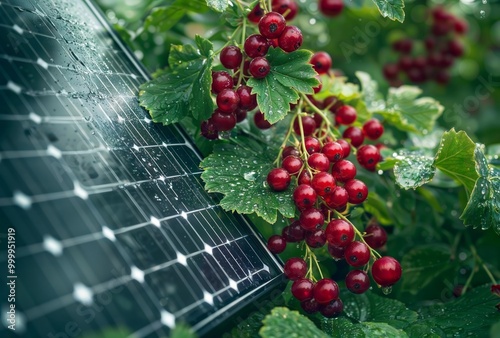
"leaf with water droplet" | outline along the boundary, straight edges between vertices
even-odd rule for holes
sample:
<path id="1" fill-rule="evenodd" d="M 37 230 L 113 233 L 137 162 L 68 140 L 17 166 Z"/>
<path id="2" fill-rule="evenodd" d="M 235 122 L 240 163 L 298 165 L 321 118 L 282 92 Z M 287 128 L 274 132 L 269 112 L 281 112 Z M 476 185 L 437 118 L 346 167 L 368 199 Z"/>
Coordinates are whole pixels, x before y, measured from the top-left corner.
<path id="1" fill-rule="evenodd" d="M 398 161 L 394 166 L 394 173 L 397 185 L 405 189 L 414 189 L 428 182 L 433 178 L 435 171 L 433 164 L 433 158 L 425 155 L 420 151 L 408 151 L 405 149 L 399 150 L 394 158 Z"/>
<path id="2" fill-rule="evenodd" d="M 211 67 L 212 59 L 209 55 L 212 49 L 211 42 L 200 37 L 195 38 L 198 49 L 191 45 L 178 46 L 173 44 L 170 49 L 169 62 L 169 67 L 156 73 L 154 79 L 141 85 L 139 95 L 140 105 L 148 110 L 154 122 L 169 124 L 178 122 L 188 116 L 192 116 L 198 122 L 209 118 L 213 112 L 213 103 L 210 92 L 211 86 Z"/>
<path id="3" fill-rule="evenodd" d="M 425 130 L 433 130 L 436 119 L 442 114 L 444 108 L 439 102 L 432 98 L 428 97 L 417 98 L 423 91 L 417 87 L 404 85 L 398 88 L 390 88 L 387 96 L 386 107 L 379 111 L 373 111 L 385 117 L 387 123 L 394 125 L 397 128 L 404 131 L 409 131 L 417 133 L 421 133 Z"/>
<path id="4" fill-rule="evenodd" d="M 403 0 L 373 0 L 380 12 L 383 17 L 387 17 L 392 20 L 396 20 L 402 23 L 405 18 L 404 6 L 405 7 Z"/>
<path id="5" fill-rule="evenodd" d="M 287 114 L 290 108 L 290 103 L 296 103 L 299 98 L 299 92 L 309 94 L 313 94 L 313 87 L 317 86 L 319 82 L 316 78 L 316 73 L 309 62 L 312 55 L 311 51 L 303 50 L 299 50 L 289 53 L 284 52 L 282 49 L 270 47 L 266 57 L 272 67 L 269 73 L 264 79 L 249 78 L 248 85 L 254 89 L 251 91 L 257 95 L 257 101 L 260 109 L 264 115 L 265 119 L 271 123 L 275 123 L 284 118 Z"/>
<path id="6" fill-rule="evenodd" d="M 314 323 L 305 316 L 296 311 L 292 311 L 284 307 L 277 307 L 272 310 L 270 314 L 265 317 L 263 321 L 264 326 L 260 329 L 259 333 L 262 338 L 308 337 L 321 338 L 329 338 L 326 334 L 316 327 Z"/>
<path id="7" fill-rule="evenodd" d="M 475 228 L 479 227 L 484 230 L 489 229 L 491 226 L 500 236 L 500 170 L 494 167 L 489 166 L 481 146 L 477 146 L 475 150 L 476 170 L 480 176 L 477 180 L 471 194 L 468 202 L 460 218 L 466 226 L 471 226 Z"/>
<path id="8" fill-rule="evenodd" d="M 205 183 L 206 191 L 225 194 L 219 204 L 226 210 L 246 214 L 255 213 L 270 223 L 276 222 L 278 212 L 287 217 L 293 217 L 295 213 L 295 208 L 292 197 L 292 193 L 294 185 L 293 181 L 287 190 L 280 192 L 274 192 L 268 186 L 266 181 L 267 175 L 274 166 L 272 155 L 277 153 L 277 149 L 273 148 L 269 149 L 247 137 L 238 137 L 238 144 L 245 144 L 248 148 L 231 143 L 219 143 L 214 146 L 213 153 L 203 160 L 200 165 L 204 170 L 201 176 Z"/>

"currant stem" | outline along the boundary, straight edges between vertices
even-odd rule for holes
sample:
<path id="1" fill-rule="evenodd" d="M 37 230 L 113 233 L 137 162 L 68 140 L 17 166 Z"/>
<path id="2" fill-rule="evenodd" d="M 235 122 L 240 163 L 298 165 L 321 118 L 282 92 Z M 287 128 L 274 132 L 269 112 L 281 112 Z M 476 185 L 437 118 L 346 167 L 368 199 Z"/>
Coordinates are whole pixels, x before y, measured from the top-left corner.
<path id="1" fill-rule="evenodd" d="M 314 278 L 313 267 L 313 261 L 319 273 L 321 279 L 324 279 L 321 268 L 314 252 L 306 245 L 306 247 L 305 259 L 309 260 L 309 267 L 308 276 L 313 282 L 317 281 L 315 277 Z"/>
<path id="2" fill-rule="evenodd" d="M 273 163 L 277 166 L 282 155 L 284 148 L 288 142 L 289 139 L 291 135 L 291 133 L 293 129 L 292 127 L 294 122 L 297 117 L 297 115 L 293 115 L 295 116 L 293 117 L 287 132 L 287 134 L 286 134 L 279 151 L 277 157 Z"/>
<path id="3" fill-rule="evenodd" d="M 363 235 L 349 220 L 349 219 L 336 210 L 334 210 L 336 216 L 342 219 L 350 224 L 353 228 L 356 234 L 364 244 L 366 244 L 369 249 L 370 249 L 370 253 L 371 255 L 375 260 L 382 257 L 376 250 L 372 249 L 364 239 Z"/>

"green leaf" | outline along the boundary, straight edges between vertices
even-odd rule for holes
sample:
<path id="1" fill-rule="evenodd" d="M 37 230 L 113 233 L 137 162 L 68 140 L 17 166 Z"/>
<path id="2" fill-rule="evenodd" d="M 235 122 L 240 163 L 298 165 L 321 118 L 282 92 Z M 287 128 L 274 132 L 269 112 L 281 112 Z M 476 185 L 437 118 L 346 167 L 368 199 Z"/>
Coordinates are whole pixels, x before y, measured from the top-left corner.
<path id="1" fill-rule="evenodd" d="M 401 283 L 401 289 L 412 294 L 417 294 L 419 290 L 436 280 L 440 280 L 446 275 L 457 269 L 457 264 L 449 258 L 451 250 L 448 246 L 431 245 L 417 246 L 404 255 L 401 263 L 404 273 Z"/>
<path id="2" fill-rule="evenodd" d="M 387 17 L 392 20 L 396 20 L 402 23 L 405 18 L 405 14 L 403 9 L 404 7 L 404 0 L 373 0 L 380 12 L 383 17 Z"/>
<path id="3" fill-rule="evenodd" d="M 216 11 L 220 12 L 224 12 L 228 6 L 229 4 L 229 0 L 206 0 L 206 2 L 208 6 Z"/>
<path id="4" fill-rule="evenodd" d="M 231 143 L 219 143 L 214 148 L 213 153 L 203 160 L 200 165 L 204 170 L 202 177 L 205 183 L 205 189 L 210 192 L 215 192 L 225 194 L 219 204 L 226 210 L 247 214 L 254 212 L 269 223 L 276 223 L 278 210 L 284 216 L 289 218 L 295 216 L 295 207 L 292 197 L 292 193 L 295 184 L 294 180 L 287 190 L 280 192 L 271 191 L 266 181 L 268 172 L 275 167 L 269 153 L 276 154 L 278 151 L 272 151 L 254 143 L 252 149 Z M 249 145 L 249 138 L 239 137 L 237 143 Z"/>
<path id="5" fill-rule="evenodd" d="M 385 108 L 377 112 L 383 116 L 387 122 L 393 125 L 397 128 L 404 131 L 409 131 L 417 133 L 424 133 L 433 129 L 436 120 L 442 113 L 444 109 L 435 99 L 428 97 L 417 98 L 423 91 L 417 87 L 409 86 L 404 85 L 398 88 L 390 88 L 389 90 Z"/>
<path id="6" fill-rule="evenodd" d="M 397 162 L 394 166 L 394 171 L 396 182 L 401 188 L 408 189 L 414 189 L 428 182 L 433 178 L 435 171 L 433 164 L 433 158 L 425 155 L 420 151 L 409 151 L 405 149 L 400 149 L 395 157 Z"/>
<path id="7" fill-rule="evenodd" d="M 299 92 L 309 94 L 313 94 L 313 87 L 317 86 L 319 82 L 315 77 L 317 74 L 309 63 L 312 53 L 306 50 L 299 50 L 289 53 L 285 52 L 279 48 L 270 48 L 266 56 L 271 66 L 269 74 L 263 79 L 250 78 L 247 84 L 253 88 L 252 93 L 257 94 L 257 102 L 267 121 L 271 123 L 275 123 L 284 118 L 288 112 L 290 103 L 296 103 L 299 98 Z"/>
<path id="8" fill-rule="evenodd" d="M 477 146 L 475 150 L 475 158 L 478 172 L 480 176 L 477 180 L 471 194 L 468 202 L 460 218 L 466 226 L 471 226 L 474 228 L 480 227 L 484 230 L 493 227 L 496 233 L 500 235 L 500 170 L 489 166 L 481 147 Z"/>
<path id="9" fill-rule="evenodd" d="M 328 336 L 314 325 L 314 323 L 306 317 L 295 311 L 290 311 L 289 309 L 282 307 L 272 309 L 271 314 L 267 315 L 263 321 L 264 325 L 259 332 L 262 338 L 300 338 L 304 337 L 327 338 Z"/>
<path id="10" fill-rule="evenodd" d="M 178 122 L 188 116 L 192 116 L 198 122 L 209 118 L 213 112 L 213 103 L 210 92 L 211 80 L 212 46 L 210 42 L 200 37 L 196 37 L 197 49 L 191 45 L 178 46 L 173 44 L 170 49 L 169 62 L 170 67 L 162 71 L 152 80 L 141 85 L 139 95 L 140 105 L 148 110 L 154 122 L 160 122 L 164 124 L 170 124 Z"/>
<path id="11" fill-rule="evenodd" d="M 495 306 L 498 302 L 498 297 L 494 295 L 490 292 L 490 285 L 485 285 L 471 290 L 454 301 L 422 308 L 419 311 L 420 316 L 419 323 L 427 325 L 437 334 L 441 337 L 448 337 L 455 336 L 464 337 L 468 336 L 477 337 L 488 337 L 492 325 L 498 321 L 498 312 Z"/>
<path id="12" fill-rule="evenodd" d="M 342 338 L 346 337 L 355 338 L 365 338 L 366 336 L 363 331 L 360 324 L 356 324 L 347 319 L 348 318 L 340 317 L 339 318 L 323 320 L 321 323 L 323 331 L 333 338 Z"/>
<path id="13" fill-rule="evenodd" d="M 344 309 L 345 314 L 350 318 L 356 321 L 363 322 L 370 322 L 385 323 L 397 329 L 403 329 L 416 321 L 418 317 L 417 313 L 408 309 L 405 304 L 397 300 L 377 295 L 370 291 L 360 295 L 356 295 L 349 293 L 342 294 L 341 298 L 346 305 Z M 402 278 L 406 278 L 404 274 Z"/>
<path id="14" fill-rule="evenodd" d="M 386 199 L 382 199 L 382 197 L 374 192 L 370 190 L 368 197 L 363 204 L 365 211 L 373 215 L 381 225 L 391 225 L 393 222 L 391 218 Z"/>
<path id="15" fill-rule="evenodd" d="M 476 181 L 478 177 L 475 167 L 474 153 L 476 146 L 464 131 L 460 131 L 457 133 L 453 128 L 449 131 L 444 133 L 434 162 L 435 166 L 444 173 L 462 184 L 465 188 L 468 195 L 472 192 Z"/>

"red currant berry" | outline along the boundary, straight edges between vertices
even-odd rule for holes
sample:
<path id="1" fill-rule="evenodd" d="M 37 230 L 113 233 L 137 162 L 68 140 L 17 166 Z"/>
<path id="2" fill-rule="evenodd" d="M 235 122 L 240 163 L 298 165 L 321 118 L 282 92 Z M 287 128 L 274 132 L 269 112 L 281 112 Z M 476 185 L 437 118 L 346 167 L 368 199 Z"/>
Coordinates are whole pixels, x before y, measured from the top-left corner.
<path id="1" fill-rule="evenodd" d="M 203 121 L 201 124 L 200 131 L 201 129 L 201 135 L 210 140 L 214 140 L 218 138 L 218 131 L 213 121 L 209 120 L 207 121 Z"/>
<path id="2" fill-rule="evenodd" d="M 316 122 L 314 118 L 310 116 L 301 116 L 303 117 L 299 117 L 301 120 L 302 128 L 304 135 L 305 136 L 309 136 L 313 134 L 316 128 Z M 294 121 L 293 128 L 296 134 L 300 136 L 301 135 L 301 131 L 300 124 L 298 118 Z"/>
<path id="3" fill-rule="evenodd" d="M 327 278 L 323 278 L 314 285 L 313 292 L 314 299 L 320 304 L 327 304 L 333 300 L 338 299 L 339 293 L 339 288 L 337 284 L 334 280 Z"/>
<path id="4" fill-rule="evenodd" d="M 454 57 L 451 55 L 445 53 L 440 55 L 439 64 L 439 66 L 443 68 L 447 68 L 451 67 L 454 63 Z"/>
<path id="5" fill-rule="evenodd" d="M 341 145 L 337 142 L 328 142 L 323 145 L 322 152 L 326 155 L 330 162 L 336 162 L 342 159 L 344 155 L 344 151 Z"/>
<path id="6" fill-rule="evenodd" d="M 264 12 L 258 3 L 256 5 L 248 15 L 247 17 L 249 21 L 254 23 L 258 23 L 263 16 L 264 14 Z"/>
<path id="7" fill-rule="evenodd" d="M 320 312 L 324 317 L 329 318 L 334 318 L 339 316 L 343 310 L 343 303 L 340 298 L 330 302 L 327 304 L 320 307 Z"/>
<path id="8" fill-rule="evenodd" d="M 270 251 L 274 254 L 278 254 L 283 252 L 285 250 L 286 246 L 286 242 L 285 238 L 279 235 L 273 235 L 268 239 L 267 246 Z"/>
<path id="9" fill-rule="evenodd" d="M 377 140 L 384 132 L 384 128 L 380 121 L 376 119 L 372 119 L 366 122 L 365 122 L 362 128 L 363 132 L 367 138 L 371 139 L 372 140 Z"/>
<path id="10" fill-rule="evenodd" d="M 256 94 L 251 94 L 252 88 L 248 86 L 244 85 L 240 85 L 236 91 L 240 98 L 240 108 L 247 110 L 252 110 L 257 107 Z"/>
<path id="11" fill-rule="evenodd" d="M 288 243 L 289 242 L 298 242 L 302 241 L 305 237 L 305 233 L 304 229 L 300 226 L 300 222 L 298 221 L 294 221 L 293 223 L 288 226 L 284 227 L 282 231 L 282 235 Z"/>
<path id="12" fill-rule="evenodd" d="M 269 12 L 262 17 L 258 23 L 259 31 L 261 35 L 268 39 L 274 39 L 279 37 L 282 33 L 286 26 L 286 21 L 284 17 L 280 13 L 274 12 Z"/>
<path id="13" fill-rule="evenodd" d="M 347 289 L 353 293 L 357 294 L 361 294 L 368 290 L 370 286 L 370 280 L 368 275 L 365 271 L 361 270 L 351 270 L 346 276 L 345 281 Z"/>
<path id="14" fill-rule="evenodd" d="M 242 59 L 243 58 L 242 53 L 239 47 L 231 45 L 230 45 L 223 48 L 220 54 L 220 60 L 222 64 L 225 68 L 231 69 L 235 69 L 239 67 L 241 65 Z"/>
<path id="15" fill-rule="evenodd" d="M 282 167 L 289 172 L 290 175 L 297 175 L 302 167 L 303 166 L 303 162 L 299 157 L 291 155 L 290 155 L 283 159 L 282 163 Z"/>
<path id="16" fill-rule="evenodd" d="M 291 287 L 291 292 L 294 297 L 298 300 L 302 302 L 313 298 L 313 292 L 314 284 L 310 279 L 304 278 L 299 278 L 301 279 L 296 279 L 293 283 Z"/>
<path id="17" fill-rule="evenodd" d="M 316 94 L 320 92 L 322 88 L 322 84 L 321 79 L 319 76 L 316 76 L 317 81 L 318 79 L 318 85 L 314 87 L 313 88 L 315 94 Z M 319 117 L 321 118 L 320 115 Z"/>
<path id="18" fill-rule="evenodd" d="M 344 255 L 346 247 L 344 246 L 338 246 L 330 244 L 328 244 L 327 249 L 328 247 L 328 251 L 333 258 L 337 261 L 344 259 Z"/>
<path id="19" fill-rule="evenodd" d="M 431 36 L 428 36 L 424 41 L 425 47 L 428 52 L 431 51 L 433 51 L 436 47 L 436 45 L 437 43 L 435 38 Z"/>
<path id="20" fill-rule="evenodd" d="M 376 249 L 383 247 L 386 244 L 387 240 L 387 234 L 384 228 L 377 224 L 376 223 L 369 225 L 365 230 L 365 234 L 363 237 L 365 241 L 371 248 Z"/>
<path id="21" fill-rule="evenodd" d="M 317 229 L 313 231 L 308 233 L 307 233 L 305 237 L 305 241 L 308 246 L 312 248 L 319 248 L 324 246 L 326 242 L 326 237 L 325 233 L 323 229 Z"/>
<path id="22" fill-rule="evenodd" d="M 368 189 L 365 183 L 359 180 L 355 179 L 351 179 L 344 184 L 344 187 L 347 192 L 349 196 L 349 203 L 354 204 L 359 204 L 363 202 L 367 198 L 368 194 Z"/>
<path id="23" fill-rule="evenodd" d="M 355 235 L 352 225 L 345 221 L 341 219 L 334 219 L 329 222 L 326 228 L 325 232 L 328 243 L 335 246 L 344 247 L 348 246 L 353 240 Z"/>
<path id="24" fill-rule="evenodd" d="M 218 131 L 226 131 L 230 130 L 234 128 L 236 124 L 236 118 L 235 114 L 231 113 L 230 114 L 224 113 L 218 109 L 217 108 L 213 114 L 212 113 L 211 119 L 215 126 Z"/>
<path id="25" fill-rule="evenodd" d="M 284 30 L 278 39 L 279 47 L 286 52 L 292 52 L 300 48 L 301 44 L 302 46 L 303 38 L 302 33 L 298 27 L 290 25 L 291 26 L 286 26 Z"/>
<path id="26" fill-rule="evenodd" d="M 245 53 L 251 58 L 253 58 L 266 55 L 269 48 L 269 43 L 266 38 L 259 34 L 253 34 L 248 37 L 245 41 L 244 46 Z"/>
<path id="27" fill-rule="evenodd" d="M 326 171 L 328 170 L 330 166 L 330 162 L 328 158 L 327 158 L 325 154 L 316 152 L 310 155 L 308 159 L 308 163 L 310 167 L 316 170 L 321 171 Z"/>
<path id="28" fill-rule="evenodd" d="M 313 297 L 311 299 L 301 302 L 301 308 L 307 313 L 312 314 L 317 312 L 318 311 L 319 311 L 320 306 Z"/>
<path id="29" fill-rule="evenodd" d="M 340 144 L 343 150 L 343 158 L 347 158 L 350 154 L 351 150 L 351 146 L 347 141 L 343 139 L 339 139 L 339 140 L 335 141 Z"/>
<path id="30" fill-rule="evenodd" d="M 228 72 L 224 71 L 215 71 L 213 72 L 212 73 L 212 91 L 217 94 L 221 92 L 222 90 L 227 89 L 231 89 L 233 86 L 233 80 L 231 76 Z"/>
<path id="31" fill-rule="evenodd" d="M 328 17 L 333 17 L 337 16 L 342 12 L 344 5 L 344 4 L 342 0 L 319 0 L 318 5 L 320 12 L 324 15 Z"/>
<path id="32" fill-rule="evenodd" d="M 450 75 L 448 71 L 444 69 L 441 69 L 435 72 L 437 73 L 434 74 L 434 78 L 437 83 L 441 85 L 447 85 L 450 79 Z"/>
<path id="33" fill-rule="evenodd" d="M 325 196 L 324 197 L 325 203 L 329 206 L 327 207 L 333 208 L 335 209 L 344 207 L 347 203 L 349 197 L 347 192 L 343 187 L 339 186 L 336 186 L 331 193 Z"/>
<path id="34" fill-rule="evenodd" d="M 305 261 L 301 258 L 294 257 L 287 260 L 284 266 L 284 272 L 286 277 L 291 280 L 295 280 L 300 278 L 304 278 L 307 272 L 307 265 Z"/>
<path id="35" fill-rule="evenodd" d="M 232 89 L 225 89 L 220 92 L 217 95 L 216 99 L 217 105 L 220 111 L 224 113 L 231 113 L 235 111 L 238 106 L 239 102 L 239 97 L 237 93 Z"/>
<path id="36" fill-rule="evenodd" d="M 310 185 L 304 184 L 300 184 L 294 189 L 293 197 L 295 204 L 299 210 L 303 210 L 312 207 L 316 201 L 317 195 L 314 189 Z"/>
<path id="37" fill-rule="evenodd" d="M 310 62 L 313 66 L 314 70 L 319 74 L 325 74 L 328 72 L 332 65 L 332 60 L 330 56 L 327 52 L 321 51 L 314 53 L 310 61 Z"/>
<path id="38" fill-rule="evenodd" d="M 405 38 L 406 39 L 401 39 L 394 42 L 392 45 L 393 50 L 400 52 L 404 54 L 408 54 L 411 53 L 413 45 L 413 43 L 411 39 Z"/>
<path id="39" fill-rule="evenodd" d="M 283 191 L 287 189 L 290 183 L 291 179 L 289 174 L 285 169 L 281 168 L 274 168 L 268 173 L 267 178 L 267 182 L 273 191 Z"/>
<path id="40" fill-rule="evenodd" d="M 393 80 L 397 78 L 399 74 L 399 66 L 396 64 L 385 64 L 383 68 L 383 74 L 386 80 Z"/>
<path id="41" fill-rule="evenodd" d="M 347 247 L 344 255 L 346 260 L 349 265 L 356 267 L 365 266 L 363 265 L 367 264 L 370 258 L 370 250 L 368 246 L 364 243 L 360 241 L 353 241 Z"/>
<path id="42" fill-rule="evenodd" d="M 455 17 L 453 28 L 454 26 L 454 30 L 457 34 L 461 35 L 465 34 L 468 30 L 468 25 L 467 21 L 456 18 Z"/>
<path id="43" fill-rule="evenodd" d="M 273 0 L 272 3 L 272 10 L 281 14 L 285 17 L 286 21 L 290 21 L 297 15 L 298 11 L 298 7 L 297 3 L 293 0 Z"/>
<path id="44" fill-rule="evenodd" d="M 247 110 L 239 108 L 235 110 L 236 121 L 237 123 L 241 122 L 246 119 L 247 115 Z"/>
<path id="45" fill-rule="evenodd" d="M 332 169 L 332 174 L 336 180 L 342 182 L 346 182 L 352 179 L 356 176 L 357 170 L 355 166 L 351 161 L 343 159 L 333 164 Z"/>
<path id="46" fill-rule="evenodd" d="M 398 64 L 399 68 L 402 70 L 407 72 L 408 71 L 412 68 L 413 64 L 413 60 L 410 56 L 406 55 L 404 55 L 399 59 Z"/>
<path id="47" fill-rule="evenodd" d="M 349 125 L 353 123 L 356 119 L 357 117 L 357 113 L 354 107 L 347 105 L 343 105 L 337 109 L 335 115 L 335 119 L 336 123 L 343 125 Z"/>
<path id="48" fill-rule="evenodd" d="M 369 170 L 374 171 L 376 164 L 380 162 L 381 158 L 380 152 L 378 148 L 373 145 L 363 145 L 358 149 L 356 157 L 360 165 Z"/>
<path id="49" fill-rule="evenodd" d="M 299 175 L 298 180 L 298 184 L 303 184 L 310 185 L 312 180 L 310 175 L 308 171 L 307 170 L 303 170 Z"/>
<path id="50" fill-rule="evenodd" d="M 343 138 L 346 138 L 351 140 L 351 145 L 357 148 L 358 147 L 364 142 L 364 135 L 361 129 L 357 127 L 351 126 L 346 129 L 343 133 Z"/>
<path id="51" fill-rule="evenodd" d="M 297 149 L 296 147 L 292 146 L 287 146 L 283 149 L 282 156 L 284 158 L 285 158 L 290 155 L 297 156 L 295 157 L 300 157 L 300 153 Z"/>
<path id="52" fill-rule="evenodd" d="M 324 172 L 320 172 L 313 176 L 311 183 L 311 185 L 316 192 L 319 196 L 324 196 L 333 192 L 333 191 L 336 187 L 336 182 L 334 177 L 330 173 Z"/>
<path id="53" fill-rule="evenodd" d="M 383 287 L 391 286 L 397 282 L 401 278 L 402 270 L 400 264 L 397 260 L 392 257 L 388 256 L 383 257 L 378 259 L 373 263 L 371 270 L 372 276 L 376 283 Z"/>
<path id="54" fill-rule="evenodd" d="M 271 128 L 272 124 L 268 122 L 265 118 L 263 113 L 259 111 L 257 111 L 254 116 L 254 122 L 255 124 L 258 128 L 263 130 Z"/>
<path id="55" fill-rule="evenodd" d="M 311 154 L 319 152 L 321 148 L 321 144 L 319 140 L 317 138 L 309 136 L 308 136 L 304 138 L 304 142 L 306 150 L 309 153 L 307 154 Z"/>
<path id="56" fill-rule="evenodd" d="M 449 42 L 448 41 L 447 52 L 451 55 L 455 57 L 459 57 L 463 55 L 464 51 L 464 49 L 460 42 L 456 40 L 451 40 Z"/>
<path id="57" fill-rule="evenodd" d="M 250 63 L 249 67 L 249 71 L 251 75 L 255 78 L 263 78 L 267 76 L 267 75 L 270 71 L 270 65 L 268 61 L 265 57 L 255 57 Z"/>
<path id="58" fill-rule="evenodd" d="M 308 208 L 310 209 L 303 210 L 300 215 L 300 219 L 299 220 L 302 227 L 304 229 L 308 231 L 312 231 L 316 229 L 317 228 L 322 226 L 324 222 L 324 217 L 323 213 L 319 210 L 314 208 Z"/>

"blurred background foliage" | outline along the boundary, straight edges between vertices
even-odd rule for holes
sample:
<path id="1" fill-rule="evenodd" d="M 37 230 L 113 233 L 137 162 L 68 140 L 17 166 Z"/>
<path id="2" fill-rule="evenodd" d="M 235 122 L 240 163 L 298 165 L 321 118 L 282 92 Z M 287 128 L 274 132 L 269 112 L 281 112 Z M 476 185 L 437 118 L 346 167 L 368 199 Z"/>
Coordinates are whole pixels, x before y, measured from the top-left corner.
<path id="1" fill-rule="evenodd" d="M 328 51 L 334 60 L 333 67 L 341 70 L 351 81 L 356 82 L 354 72 L 359 70 L 369 73 L 380 85 L 382 93 L 388 85 L 382 74 L 383 64 L 397 61 L 398 56 L 391 48 L 392 43 L 401 38 L 414 38 L 413 54 L 420 55 L 424 49 L 423 40 L 430 30 L 431 20 L 429 8 L 441 6 L 454 15 L 468 21 L 469 29 L 465 36 L 458 38 L 465 48 L 464 56 L 457 59 L 451 70 L 451 81 L 445 86 L 430 82 L 420 85 L 425 94 L 439 100 L 447 108 L 438 122 L 446 129 L 453 127 L 467 132 L 475 141 L 489 145 L 500 142 L 500 119 L 496 107 L 500 106 L 500 0 L 405 1 L 406 20 L 403 24 L 382 17 L 371 0 L 346 0 L 344 10 L 337 18 L 327 18 L 321 15 L 317 9 L 317 2 L 313 0 L 299 0 L 300 12 L 293 22 L 304 31 L 304 48 Z M 170 44 L 191 43 L 193 36 L 199 34 L 221 45 L 226 42 L 228 24 L 220 14 L 208 10 L 203 0 L 97 0 L 108 18 L 150 72 L 167 65 Z M 170 13 L 160 12 L 158 6 L 171 7 Z"/>

